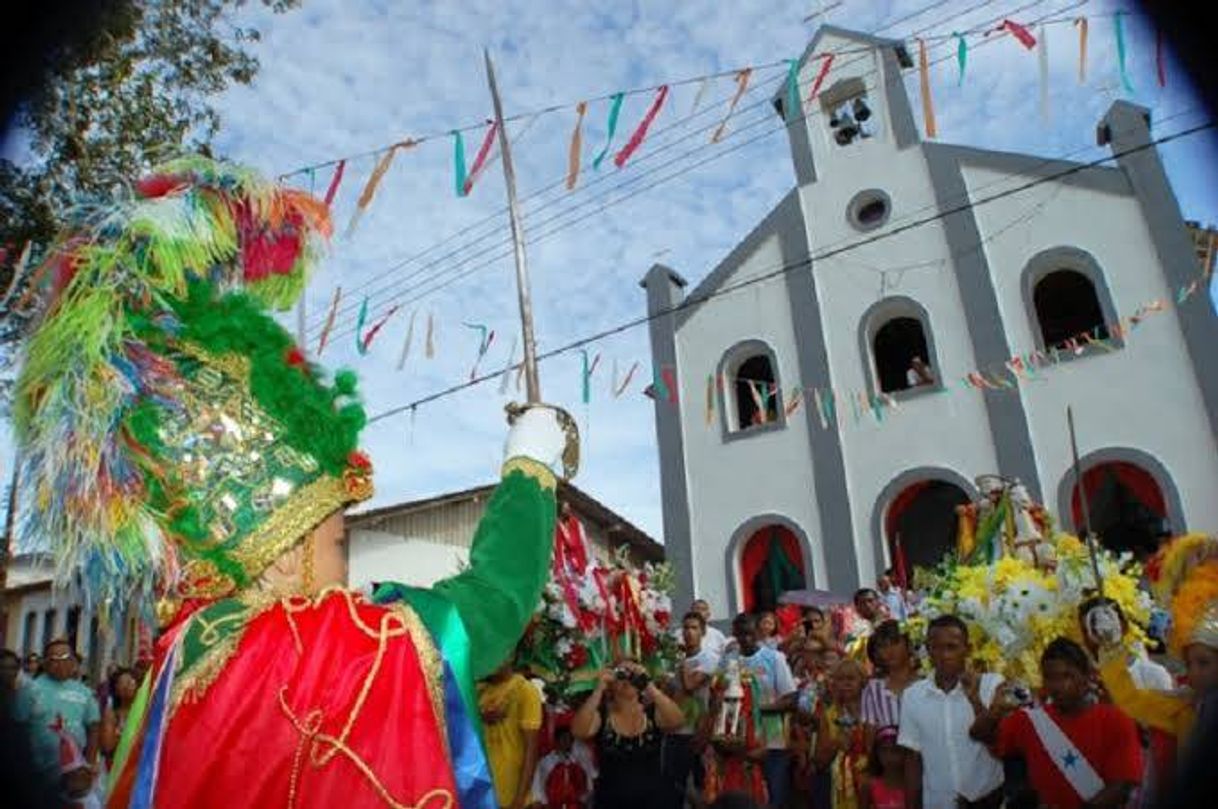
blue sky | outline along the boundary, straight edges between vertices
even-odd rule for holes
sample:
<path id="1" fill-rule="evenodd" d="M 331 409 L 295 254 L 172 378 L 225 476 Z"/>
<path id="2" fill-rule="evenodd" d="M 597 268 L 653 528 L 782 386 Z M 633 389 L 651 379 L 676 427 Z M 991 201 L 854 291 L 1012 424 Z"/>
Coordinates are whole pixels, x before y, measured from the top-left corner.
<path id="1" fill-rule="evenodd" d="M 817 24 L 803 22 L 817 2 L 597 2 L 305 0 L 303 8 L 284 16 L 245 11 L 262 30 L 261 71 L 252 86 L 233 89 L 221 98 L 220 151 L 271 174 L 484 120 L 491 112 L 480 52 L 491 48 L 509 116 L 559 104 L 564 110 L 511 124 L 528 238 L 555 232 L 529 247 L 539 345 L 543 351 L 642 315 L 646 303 L 637 282 L 654 260 L 668 263 L 696 284 L 781 198 L 795 181 L 781 122 L 763 107 L 747 109 L 780 87 L 786 68 L 758 69 L 728 136 L 716 147 L 694 132 L 715 122 L 734 88 L 730 76 L 707 85 L 699 119 L 688 121 L 698 83 L 675 86 L 641 150 L 626 168 L 586 174 L 574 194 L 552 188 L 564 176 L 575 101 L 800 55 Z M 486 323 L 497 334 L 480 370 L 504 366 L 518 325 L 511 258 L 498 245 L 508 236 L 499 165 L 490 166 L 468 199 L 453 195 L 452 139 L 440 137 L 398 155 L 357 230 L 343 234 L 375 157 L 349 161 L 335 207 L 337 236 L 306 297 L 311 349 L 337 284 L 346 293 L 323 363 L 359 370 L 370 414 L 397 406 L 467 379 L 477 351 L 478 334 L 461 323 Z M 1036 59 L 1008 37 L 974 37 L 965 82 L 957 87 L 952 41 L 932 43 L 932 80 L 941 141 L 1081 160 L 1096 159 L 1095 124 L 1108 105 L 1121 96 L 1111 16 L 1091 19 L 1088 83 L 1077 83 L 1077 32 L 1069 23 L 1048 26 L 1052 123 L 1039 120 Z M 601 354 L 588 407 L 580 403 L 580 357 L 576 352 L 541 365 L 544 396 L 571 409 L 586 431 L 580 486 L 658 538 L 662 530 L 652 402 L 639 393 L 650 372 L 646 328 L 635 328 L 589 348 Z M 369 426 L 364 440 L 377 468 L 378 506 L 491 481 L 501 460 L 503 397 L 492 382 Z M 827 15 L 835 25 L 901 38 L 920 32 L 930 37 L 998 22 L 1109 14 L 1123 6 L 1105 1 L 870 2 L 847 0 Z M 1169 59 L 1166 90 L 1155 84 L 1153 32 L 1132 16 L 1126 26 L 1134 101 L 1153 108 L 1157 136 L 1207 120 L 1178 65 Z M 1186 216 L 1218 222 L 1218 188 L 1211 181 L 1218 142 L 1210 132 L 1174 143 L 1162 150 Z M 372 321 L 396 302 L 403 307 L 361 358 L 350 327 L 366 292 Z M 584 125 L 584 164 L 604 142 L 608 102 L 591 102 Z M 646 94 L 626 97 L 616 141 L 623 144 L 652 99 Z M 620 400 L 608 394 L 614 360 L 622 372 L 637 360 L 643 369 Z M 396 368 L 411 311 L 417 311 L 413 352 L 402 372 Z M 422 337 L 429 312 L 437 325 L 435 359 L 422 358 Z M 330 169 L 292 179 L 323 193 Z M 471 164 L 482 134 L 472 131 L 464 144 Z M 600 210 L 603 204 L 654 182 L 656 186 Z M 917 72 L 909 71 L 905 85 L 916 95 Z M 407 259 L 442 242 L 444 246 L 413 262 Z"/>

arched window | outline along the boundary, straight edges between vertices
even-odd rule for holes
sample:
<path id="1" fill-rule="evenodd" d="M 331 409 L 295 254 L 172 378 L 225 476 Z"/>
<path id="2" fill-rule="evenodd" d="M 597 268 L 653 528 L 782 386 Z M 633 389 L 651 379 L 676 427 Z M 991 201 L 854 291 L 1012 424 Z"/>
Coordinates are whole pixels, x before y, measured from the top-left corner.
<path id="1" fill-rule="evenodd" d="M 1108 331 L 1094 285 L 1084 274 L 1068 269 L 1052 271 L 1037 282 L 1033 295 L 1036 317 L 1040 330 L 1042 344 L 1046 347 L 1064 348 L 1069 346 L 1069 341 L 1080 339 L 1080 335 L 1089 335 L 1097 339 L 1107 339 Z"/>
<path id="2" fill-rule="evenodd" d="M 734 434 L 783 425 L 784 420 L 776 358 L 767 344 L 757 340 L 748 340 L 737 345 L 727 351 L 720 364 L 719 389 L 722 423 L 726 434 Z"/>
<path id="3" fill-rule="evenodd" d="M 907 297 L 895 297 L 885 299 L 875 304 L 864 314 L 860 324 L 860 345 L 869 386 L 873 393 L 899 394 L 907 392 L 939 389 L 940 381 L 928 314 L 920 304 Z"/>
<path id="4" fill-rule="evenodd" d="M 39 652 L 38 639 L 36 635 L 38 614 L 34 610 L 26 613 L 24 620 L 24 627 L 22 645 L 22 655 L 26 656 L 34 652 Z"/>
<path id="5" fill-rule="evenodd" d="M 1092 528 L 1105 547 L 1117 552 L 1129 551 L 1139 556 L 1154 554 L 1161 539 L 1171 534 L 1168 517 L 1167 500 L 1159 483 L 1153 475 L 1135 463 L 1122 461 L 1109 461 L 1100 463 L 1086 470 L 1082 475 Z M 1083 528 L 1083 510 L 1078 485 L 1073 485 L 1070 503 L 1072 521 L 1080 532 Z"/>
<path id="6" fill-rule="evenodd" d="M 44 612 L 42 630 L 42 642 L 41 646 L 43 650 L 55 637 L 55 625 L 57 613 L 56 609 L 49 609 Z"/>
<path id="7" fill-rule="evenodd" d="M 1069 359 L 1092 352 L 1091 339 L 1108 341 L 1109 347 L 1122 347 L 1120 338 L 1110 338 L 1109 325 L 1117 320 L 1117 315 L 1104 275 L 1097 261 L 1089 252 L 1073 247 L 1056 247 L 1040 252 L 1029 261 L 1023 276 L 1023 293 L 1031 327 L 1038 349 L 1052 352 L 1060 359 Z"/>

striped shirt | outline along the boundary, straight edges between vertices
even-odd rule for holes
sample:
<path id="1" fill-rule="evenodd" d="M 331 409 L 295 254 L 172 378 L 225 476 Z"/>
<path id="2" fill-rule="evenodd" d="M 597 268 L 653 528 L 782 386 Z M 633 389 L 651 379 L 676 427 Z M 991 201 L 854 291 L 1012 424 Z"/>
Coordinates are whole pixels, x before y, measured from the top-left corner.
<path id="1" fill-rule="evenodd" d="M 879 727 L 891 726 L 898 727 L 900 719 L 900 695 L 893 693 L 888 687 L 884 678 L 877 677 L 870 680 L 865 687 L 862 694 L 861 711 L 861 718 L 863 723 Z"/>

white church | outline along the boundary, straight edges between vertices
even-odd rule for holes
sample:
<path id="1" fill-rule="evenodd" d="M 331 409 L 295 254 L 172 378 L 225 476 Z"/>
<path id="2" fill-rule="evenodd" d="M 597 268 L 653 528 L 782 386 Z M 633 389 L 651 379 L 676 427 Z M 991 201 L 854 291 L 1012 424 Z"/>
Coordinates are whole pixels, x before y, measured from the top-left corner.
<path id="1" fill-rule="evenodd" d="M 1168 532 L 1218 529 L 1218 323 L 1203 293 L 1175 306 L 1175 291 L 1199 276 L 1194 247 L 1152 139 L 1149 111 L 1121 100 L 1097 123 L 1098 144 L 1112 150 L 1113 163 L 1097 167 L 921 140 L 900 71 L 912 64 L 903 43 L 824 26 L 808 46 L 800 66 L 801 87 L 810 87 L 824 52 L 850 51 L 852 58 L 835 60 L 813 105 L 786 119 L 797 184 L 757 226 L 692 290 L 676 270 L 656 264 L 645 276 L 653 366 L 671 391 L 653 397 L 661 467 L 665 550 L 678 573 L 677 605 L 705 597 L 718 618 L 756 607 L 797 584 L 848 594 L 889 566 L 896 541 L 910 564 L 933 564 L 955 542 L 955 506 L 976 497 L 975 477 L 991 473 L 1018 480 L 1071 531 L 1082 522 L 1067 430 L 1066 406 L 1075 409 L 1084 486 L 1094 527 L 1110 546 L 1140 551 Z M 814 387 L 892 397 L 882 419 L 851 417 L 844 402 L 826 428 L 815 405 L 786 410 L 790 391 Z M 1011 357 L 1038 350 L 1059 358 L 1010 388 L 961 389 L 958 381 L 975 369 L 1002 370 Z M 1169 305 L 1130 334 L 1111 326 L 1155 298 Z M 720 378 L 708 424 L 708 378 Z M 780 116 L 787 94 L 781 86 L 773 99 Z M 1105 344 L 1072 341 L 1085 332 Z M 772 385 L 779 396 L 754 396 Z"/>

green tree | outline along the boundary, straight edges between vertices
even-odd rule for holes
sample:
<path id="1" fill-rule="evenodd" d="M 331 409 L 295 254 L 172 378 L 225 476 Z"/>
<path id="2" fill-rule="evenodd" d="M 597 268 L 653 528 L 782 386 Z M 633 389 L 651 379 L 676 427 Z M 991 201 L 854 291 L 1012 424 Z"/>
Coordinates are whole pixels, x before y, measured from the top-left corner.
<path id="1" fill-rule="evenodd" d="M 34 245 L 33 266 L 73 206 L 106 199 L 156 162 L 185 151 L 207 152 L 221 122 L 212 100 L 232 84 L 250 84 L 260 65 L 249 49 L 261 39 L 258 29 L 238 23 L 247 0 L 108 0 L 100 23 L 86 40 L 67 44 L 47 54 L 45 78 L 39 90 L 17 109 L 13 122 L 29 148 L 30 158 L 19 165 L 0 159 L 0 293 L 10 290 L 9 302 L 20 300 L 31 275 L 15 276 L 16 260 L 26 242 Z M 6 364 L 29 319 L 10 305 L 0 317 L 0 366 Z M 299 0 L 257 0 L 278 14 L 299 5 Z"/>

